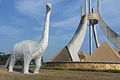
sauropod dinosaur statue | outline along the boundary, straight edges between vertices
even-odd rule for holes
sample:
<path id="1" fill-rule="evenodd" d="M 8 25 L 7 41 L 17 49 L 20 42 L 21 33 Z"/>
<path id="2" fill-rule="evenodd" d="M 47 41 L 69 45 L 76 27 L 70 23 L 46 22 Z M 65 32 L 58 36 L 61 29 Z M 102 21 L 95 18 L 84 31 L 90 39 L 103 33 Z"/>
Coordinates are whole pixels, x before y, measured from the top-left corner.
<path id="1" fill-rule="evenodd" d="M 13 66 L 14 66 L 16 61 L 18 60 L 22 60 L 23 62 L 23 66 L 22 70 L 23 68 L 23 73 L 25 74 L 29 73 L 29 65 L 32 59 L 36 60 L 35 61 L 35 69 L 34 73 L 39 73 L 39 71 L 41 64 L 41 58 L 48 45 L 49 32 L 49 28 L 50 18 L 52 6 L 50 3 L 47 3 L 46 8 L 45 22 L 44 25 L 44 31 L 42 35 L 41 40 L 37 42 L 35 41 L 29 40 L 25 40 L 20 42 L 16 44 L 15 45 L 12 51 L 10 56 L 7 61 L 5 67 L 9 66 L 8 67 L 8 71 L 11 72 L 13 72 Z"/>

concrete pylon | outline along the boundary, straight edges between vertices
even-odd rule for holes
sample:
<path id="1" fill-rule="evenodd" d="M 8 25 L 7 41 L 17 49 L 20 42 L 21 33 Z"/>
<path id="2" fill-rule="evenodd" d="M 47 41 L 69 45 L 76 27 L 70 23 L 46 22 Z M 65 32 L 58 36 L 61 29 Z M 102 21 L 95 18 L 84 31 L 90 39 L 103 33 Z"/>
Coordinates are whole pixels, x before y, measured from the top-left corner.
<path id="1" fill-rule="evenodd" d="M 95 40 L 96 47 L 97 49 L 100 45 L 98 39 L 98 37 L 96 29 L 96 25 L 94 25 L 93 28 L 93 32 Z"/>
<path id="2" fill-rule="evenodd" d="M 73 61 L 80 61 L 80 59 L 78 55 L 79 51 L 79 49 L 80 49 L 85 37 L 86 32 L 88 25 L 87 27 L 87 23 L 88 19 L 87 20 L 88 16 L 87 18 L 88 10 L 88 0 L 85 0 L 85 13 L 81 18 L 81 20 L 77 29 L 74 35 L 70 41 L 66 46 L 66 47 L 68 51 L 67 52 L 69 53 L 69 57 L 71 57 L 71 60 L 67 60 L 70 61 L 72 60 Z M 54 56 L 52 60 L 51 61 L 55 62 L 59 62 L 64 61 L 62 60 L 59 59 L 58 61 L 57 57 Z M 60 52 L 55 55 L 58 56 L 60 55 L 58 54 L 63 54 L 63 55 L 67 53 L 62 53 L 65 51 L 61 50 Z M 61 58 L 62 59 L 64 57 L 66 57 L 64 56 L 62 57 Z M 65 62 L 66 60 L 67 59 L 64 60 Z"/>
<path id="3" fill-rule="evenodd" d="M 101 28 L 101 29 L 106 36 L 113 44 L 113 46 L 114 44 L 119 51 L 120 51 L 120 35 L 113 31 L 103 20 L 101 16 L 100 17 L 99 24 Z"/>
<path id="4" fill-rule="evenodd" d="M 86 32 L 87 28 L 87 21 L 88 7 L 88 0 L 85 0 L 85 14 L 81 19 L 80 23 L 77 29 L 77 30 L 74 35 L 70 42 L 69 42 L 67 46 L 71 55 L 73 61 L 80 61 L 78 54 L 79 50 L 80 49 L 82 44 L 85 37 Z M 79 43 L 79 44 L 78 45 L 78 43 Z"/>
<path id="5" fill-rule="evenodd" d="M 98 0 L 97 6 L 98 4 L 97 8 L 99 9 L 97 11 L 99 15 L 99 24 L 101 29 L 106 36 L 112 43 L 117 49 L 119 52 L 120 50 L 120 35 L 118 34 L 109 27 L 102 18 L 100 12 L 100 0 Z"/>
<path id="6" fill-rule="evenodd" d="M 97 13 L 100 13 L 100 0 L 97 0 Z"/>
<path id="7" fill-rule="evenodd" d="M 70 42 L 66 45 L 68 46 L 66 46 L 55 55 L 50 61 L 51 62 L 57 62 L 72 61 L 80 61 L 80 59 L 78 55 L 79 51 L 79 49 L 80 49 L 84 39 L 86 33 L 87 27 L 87 16 L 83 16 L 78 27 L 78 28 Z"/>

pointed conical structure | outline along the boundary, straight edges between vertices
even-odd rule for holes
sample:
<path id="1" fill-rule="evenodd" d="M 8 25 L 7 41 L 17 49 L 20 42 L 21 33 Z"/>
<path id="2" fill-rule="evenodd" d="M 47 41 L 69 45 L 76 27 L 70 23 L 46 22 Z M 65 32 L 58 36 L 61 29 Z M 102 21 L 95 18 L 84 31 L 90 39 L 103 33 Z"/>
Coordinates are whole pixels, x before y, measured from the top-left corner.
<path id="1" fill-rule="evenodd" d="M 106 62 L 120 62 L 120 57 L 119 53 L 112 48 L 106 41 L 104 44 L 103 44 L 93 52 L 91 56 L 87 57 L 86 60 L 88 62 L 103 62 L 101 61 Z"/>
<path id="2" fill-rule="evenodd" d="M 79 56 L 81 62 L 82 60 L 82 62 L 86 60 L 86 56 L 84 52 L 82 51 L 78 54 Z"/>
<path id="3" fill-rule="evenodd" d="M 51 62 L 61 62 L 68 61 L 72 61 L 72 60 L 71 56 L 67 47 L 66 46 L 56 54 L 50 61 Z"/>

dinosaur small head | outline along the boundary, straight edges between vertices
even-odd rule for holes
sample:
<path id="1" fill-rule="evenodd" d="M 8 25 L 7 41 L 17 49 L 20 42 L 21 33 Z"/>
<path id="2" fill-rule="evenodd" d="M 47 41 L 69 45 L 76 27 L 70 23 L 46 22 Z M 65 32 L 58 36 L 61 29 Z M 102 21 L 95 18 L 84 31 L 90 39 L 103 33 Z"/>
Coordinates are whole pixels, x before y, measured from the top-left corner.
<path id="1" fill-rule="evenodd" d="M 51 3 L 47 3 L 46 8 L 48 13 L 48 11 L 51 11 L 52 7 Z"/>

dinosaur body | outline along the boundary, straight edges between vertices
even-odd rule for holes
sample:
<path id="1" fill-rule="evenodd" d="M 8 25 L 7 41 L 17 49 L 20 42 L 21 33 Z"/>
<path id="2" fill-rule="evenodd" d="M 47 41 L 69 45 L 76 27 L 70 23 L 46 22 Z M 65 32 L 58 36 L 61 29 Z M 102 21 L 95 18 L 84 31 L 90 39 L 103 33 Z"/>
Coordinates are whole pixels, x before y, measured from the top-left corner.
<path id="1" fill-rule="evenodd" d="M 34 73 L 39 73 L 39 71 L 41 64 L 41 58 L 48 45 L 49 31 L 49 25 L 50 19 L 51 9 L 52 7 L 50 3 L 47 3 L 46 8 L 46 14 L 45 19 L 44 30 L 41 40 L 37 42 L 38 41 L 26 40 L 22 41 L 16 44 L 15 45 L 12 51 L 11 55 L 8 59 L 5 66 L 9 65 L 8 66 L 8 68 L 9 72 L 13 72 L 13 66 L 14 66 L 16 61 L 18 60 L 22 60 L 23 62 L 23 66 L 22 70 L 23 68 L 23 73 L 29 73 L 29 65 L 32 59 L 36 60 L 35 61 L 35 69 Z"/>

